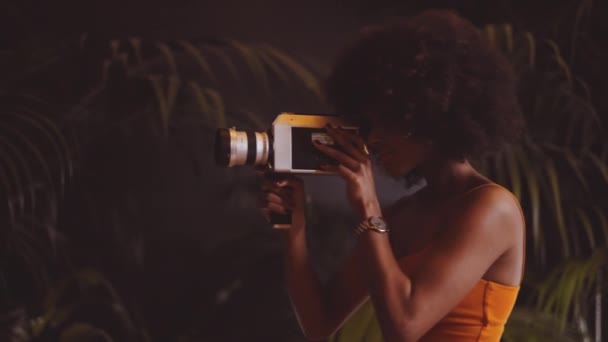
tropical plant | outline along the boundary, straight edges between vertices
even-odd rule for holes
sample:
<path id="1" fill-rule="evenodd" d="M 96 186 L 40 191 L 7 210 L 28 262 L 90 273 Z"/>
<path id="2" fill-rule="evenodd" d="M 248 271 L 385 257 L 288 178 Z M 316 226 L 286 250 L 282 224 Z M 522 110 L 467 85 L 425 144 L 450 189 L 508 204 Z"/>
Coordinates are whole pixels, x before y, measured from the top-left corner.
<path id="1" fill-rule="evenodd" d="M 52 104 L 32 86 L 40 80 L 39 76 L 56 62 L 56 50 L 50 49 L 27 54 L 22 51 L 0 51 L 0 69 L 4 77 L 0 82 L 0 183 L 4 194 L 0 210 L 2 221 L 2 250 L 3 266 L 0 272 L 1 279 L 0 294 L 7 305 L 30 305 L 43 297 L 52 282 L 50 270 L 56 257 L 61 256 L 60 235 L 56 229 L 56 223 L 59 213 L 59 204 L 65 193 L 65 187 L 73 172 L 73 151 L 65 130 L 58 121 L 58 106 Z"/>
<path id="2" fill-rule="evenodd" d="M 598 319 L 594 322 L 593 310 L 601 307 L 601 291 L 605 285 L 600 276 L 606 264 L 605 248 L 608 242 L 608 227 L 605 213 L 608 206 L 605 190 L 608 185 L 608 172 L 607 146 L 603 138 L 605 129 L 591 101 L 588 86 L 570 70 L 557 45 L 549 40 L 538 41 L 530 32 L 519 32 L 509 25 L 488 25 L 482 30 L 493 44 L 501 48 L 513 63 L 520 79 L 520 100 L 528 128 L 527 133 L 521 144 L 506 147 L 504 151 L 481 161 L 482 168 L 497 181 L 509 187 L 524 205 L 528 224 L 529 255 L 527 265 L 526 284 L 532 288 L 532 299 L 543 314 L 554 314 L 558 319 L 559 332 L 573 323 L 586 340 L 599 333 L 602 322 Z M 592 325 L 598 329 L 594 334 L 589 330 Z"/>
<path id="3" fill-rule="evenodd" d="M 41 326 L 55 328 L 57 319 L 62 320 L 81 303 L 66 305 L 74 291 L 63 291 L 64 300 L 44 308 L 41 301 L 63 275 L 69 276 L 81 266 L 105 267 L 92 260 L 107 259 L 106 264 L 116 260 L 132 273 L 143 268 L 146 232 L 137 231 L 135 217 L 140 216 L 145 196 L 129 187 L 129 182 L 101 183 L 102 189 L 85 176 L 100 163 L 111 166 L 96 171 L 96 177 L 104 177 L 103 169 L 128 175 L 121 163 L 144 149 L 160 154 L 181 137 L 182 129 L 196 127 L 204 142 L 201 146 L 184 146 L 192 151 L 193 163 L 203 174 L 212 168 L 212 145 L 214 128 L 237 124 L 245 128 L 265 129 L 278 107 L 297 97 L 318 102 L 317 78 L 303 65 L 278 49 L 265 45 L 247 45 L 233 40 L 205 39 L 201 42 L 147 43 L 137 38 L 103 43 L 84 35 L 78 39 L 49 48 L 33 49 L 30 45 L 23 51 L 5 51 L 0 54 L 0 69 L 6 72 L 0 88 L 0 181 L 6 192 L 6 205 L 2 209 L 8 219 L 3 228 L 6 258 L 2 270 L 4 300 L 26 309 L 13 311 L 12 306 L 4 308 L 6 331 L 27 331 L 34 337 L 43 335 Z M 252 204 L 241 201 L 254 198 L 255 181 L 228 172 L 218 173 L 218 177 L 205 184 L 209 193 L 215 193 L 212 209 L 219 207 L 238 209 Z M 244 267 L 207 285 L 203 296 L 210 307 L 197 309 L 212 312 L 227 302 L 213 299 L 219 293 L 231 293 L 240 288 L 242 273 L 267 259 L 278 248 L 255 242 Z M 70 338 L 82 333 L 107 338 L 106 327 L 100 331 L 94 322 L 71 322 L 77 324 L 61 333 Z M 215 246 L 234 246 L 246 232 L 236 233 L 226 229 L 227 234 L 206 247 L 210 253 L 197 256 L 212 258 L 226 249 L 215 250 Z M 99 226 L 85 227 L 70 219 L 74 212 L 95 216 L 90 219 Z M 14 293 L 18 283 L 40 286 L 38 297 L 31 296 L 32 290 L 22 285 L 23 293 Z M 118 140 L 140 149 L 125 152 L 123 147 L 106 143 Z M 104 226 L 104 236 L 91 241 L 87 236 Z M 109 247 L 96 256 L 90 247 L 101 244 Z M 123 271 L 106 268 L 103 273 L 114 283 L 114 273 Z M 15 270 L 37 278 L 19 281 Z M 110 154 L 99 154 L 98 146 L 111 147 Z M 27 329 L 29 322 L 34 322 L 37 330 Z M 48 265 L 46 260 L 54 260 L 60 266 Z M 115 290 L 124 294 L 124 283 Z M 299 96 L 288 96 L 297 88 Z M 84 275 L 85 283 L 95 277 Z M 131 300 L 124 305 L 132 306 L 136 301 Z M 238 253 L 231 253 L 232 258 L 240 258 Z"/>

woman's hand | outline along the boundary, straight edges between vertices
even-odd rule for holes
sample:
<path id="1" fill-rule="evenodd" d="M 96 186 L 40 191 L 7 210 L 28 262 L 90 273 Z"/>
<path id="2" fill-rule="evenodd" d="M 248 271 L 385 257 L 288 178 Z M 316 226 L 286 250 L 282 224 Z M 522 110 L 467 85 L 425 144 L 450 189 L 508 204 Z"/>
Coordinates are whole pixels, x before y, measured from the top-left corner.
<path id="1" fill-rule="evenodd" d="M 304 231 L 305 225 L 305 194 L 303 182 L 301 179 L 292 175 L 279 175 L 265 172 L 263 168 L 256 168 L 256 171 L 264 177 L 262 183 L 262 190 L 260 198 L 260 208 L 263 215 L 270 222 L 270 213 L 285 215 L 291 214 L 292 220 L 291 227 L 288 234 L 294 236 Z"/>
<path id="2" fill-rule="evenodd" d="M 334 140 L 336 144 L 342 147 L 343 151 L 334 148 L 315 141 L 315 146 L 323 153 L 339 162 L 339 165 L 325 165 L 321 167 L 325 170 L 335 172 L 339 175 L 346 181 L 347 191 L 347 196 L 351 204 L 362 220 L 370 216 L 381 216 L 381 211 L 375 188 L 375 185 L 372 168 L 372 163 L 369 157 L 365 143 L 361 137 L 350 132 L 333 127 L 327 126 L 327 132 Z"/>

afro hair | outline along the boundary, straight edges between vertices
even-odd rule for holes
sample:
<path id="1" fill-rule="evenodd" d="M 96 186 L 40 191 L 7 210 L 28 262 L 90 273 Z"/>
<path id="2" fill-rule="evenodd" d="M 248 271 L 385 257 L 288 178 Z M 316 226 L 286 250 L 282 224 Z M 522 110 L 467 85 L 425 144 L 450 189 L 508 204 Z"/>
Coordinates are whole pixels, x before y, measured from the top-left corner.
<path id="1" fill-rule="evenodd" d="M 487 154 L 516 139 L 521 135 L 524 126 L 517 98 L 517 81 L 510 63 L 481 33 L 477 27 L 450 10 L 428 10 L 419 14 L 382 27 L 364 30 L 358 40 L 343 50 L 324 85 L 327 99 L 337 113 L 368 129 L 370 115 L 376 115 L 382 122 L 411 132 L 417 136 L 432 141 L 438 150 L 450 158 L 472 158 Z"/>

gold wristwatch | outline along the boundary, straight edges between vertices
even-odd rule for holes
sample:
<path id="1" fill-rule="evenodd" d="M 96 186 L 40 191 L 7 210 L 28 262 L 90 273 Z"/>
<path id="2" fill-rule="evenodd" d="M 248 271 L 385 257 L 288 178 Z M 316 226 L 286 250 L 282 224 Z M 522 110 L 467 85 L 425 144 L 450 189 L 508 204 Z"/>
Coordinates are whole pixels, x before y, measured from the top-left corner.
<path id="1" fill-rule="evenodd" d="M 366 231 L 374 231 L 378 233 L 388 233 L 389 229 L 385 220 L 381 217 L 373 216 L 368 218 L 363 221 L 356 227 L 354 232 L 356 237 Z"/>

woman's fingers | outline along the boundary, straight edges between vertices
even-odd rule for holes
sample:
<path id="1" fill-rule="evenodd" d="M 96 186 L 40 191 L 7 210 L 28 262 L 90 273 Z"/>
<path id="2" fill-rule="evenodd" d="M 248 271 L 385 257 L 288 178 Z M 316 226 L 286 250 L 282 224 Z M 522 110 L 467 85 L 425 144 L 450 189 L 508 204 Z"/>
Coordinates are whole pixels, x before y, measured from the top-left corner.
<path id="1" fill-rule="evenodd" d="M 350 169 L 357 172 L 360 167 L 360 162 L 354 159 L 345 153 L 338 150 L 332 147 L 326 146 L 319 142 L 315 141 L 315 145 L 320 151 L 328 156 L 333 159 L 346 166 Z"/>
<path id="2" fill-rule="evenodd" d="M 327 129 L 328 133 L 332 136 L 333 139 L 337 141 L 339 145 L 343 147 L 346 153 L 352 158 L 360 162 L 364 162 L 368 157 L 363 140 L 361 138 L 354 134 L 345 130 L 332 127 L 328 125 Z"/>
<path id="3" fill-rule="evenodd" d="M 290 209 L 278 204 L 274 203 L 269 203 L 267 207 L 268 211 L 271 213 L 276 213 L 285 215 L 290 213 Z"/>
<path id="4" fill-rule="evenodd" d="M 291 193 L 281 193 L 269 192 L 265 192 L 262 196 L 261 201 L 262 207 L 269 203 L 273 203 L 291 208 L 294 206 L 294 202 L 293 197 Z"/>
<path id="5" fill-rule="evenodd" d="M 321 168 L 326 171 L 332 172 L 337 174 L 341 177 L 346 180 L 354 180 L 356 177 L 356 173 L 349 168 L 341 164 L 339 165 L 322 165 Z"/>
<path id="6" fill-rule="evenodd" d="M 339 131 L 343 133 L 342 134 L 346 140 L 350 141 L 354 146 L 358 148 L 359 151 L 364 151 L 365 145 L 366 145 L 364 140 L 360 135 L 355 133 L 351 130 L 340 129 Z"/>
<path id="7" fill-rule="evenodd" d="M 274 204 L 269 204 L 267 207 L 261 208 L 261 211 L 262 215 L 266 221 L 270 222 L 270 218 L 271 214 L 275 214 L 288 215 L 290 214 L 290 209 Z"/>
<path id="8" fill-rule="evenodd" d="M 268 182 L 264 184 L 266 188 L 261 192 L 259 200 L 259 206 L 262 210 L 262 214 L 266 214 L 272 212 L 280 214 L 287 214 L 289 211 L 294 210 L 296 203 L 294 188 L 287 186 L 290 181 L 284 180 L 278 181 Z"/>

